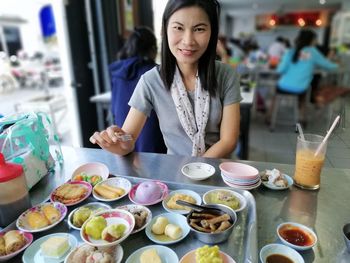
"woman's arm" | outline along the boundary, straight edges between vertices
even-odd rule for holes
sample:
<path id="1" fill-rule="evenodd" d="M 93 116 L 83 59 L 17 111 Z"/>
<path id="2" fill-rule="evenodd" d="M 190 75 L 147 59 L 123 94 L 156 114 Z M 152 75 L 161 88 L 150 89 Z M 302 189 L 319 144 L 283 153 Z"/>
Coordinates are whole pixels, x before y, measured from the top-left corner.
<path id="1" fill-rule="evenodd" d="M 240 107 L 239 103 L 234 103 L 236 104 L 232 104 L 224 106 L 222 119 L 220 127 L 220 137 L 219 141 L 214 144 L 204 153 L 203 157 L 220 158 L 227 158 L 234 150 L 236 146 L 238 140 L 240 128 Z"/>
<path id="2" fill-rule="evenodd" d="M 98 144 L 101 148 L 113 153 L 120 155 L 125 155 L 133 151 L 135 143 L 148 117 L 143 113 L 139 111 L 134 108 L 130 108 L 130 110 L 124 123 L 122 129 L 115 125 L 108 127 L 107 129 L 100 132 L 95 132 L 90 138 L 90 142 L 94 144 Z M 128 134 L 132 136 L 132 140 L 124 142 L 117 138 L 117 134 L 119 135 Z"/>

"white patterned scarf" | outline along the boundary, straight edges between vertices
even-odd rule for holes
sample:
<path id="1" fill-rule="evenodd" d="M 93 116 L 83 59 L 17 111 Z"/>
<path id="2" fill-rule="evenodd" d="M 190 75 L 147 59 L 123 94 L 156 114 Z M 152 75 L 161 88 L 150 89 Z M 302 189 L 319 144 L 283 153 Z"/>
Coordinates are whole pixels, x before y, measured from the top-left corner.
<path id="1" fill-rule="evenodd" d="M 210 96 L 208 91 L 202 89 L 199 77 L 197 77 L 195 88 L 194 105 L 194 111 L 191 103 L 188 97 L 187 91 L 182 80 L 180 73 L 178 68 L 176 67 L 174 78 L 171 88 L 171 93 L 181 125 L 193 143 L 192 150 L 192 156 L 202 156 L 205 152 L 205 129 L 207 124 L 209 113 Z"/>

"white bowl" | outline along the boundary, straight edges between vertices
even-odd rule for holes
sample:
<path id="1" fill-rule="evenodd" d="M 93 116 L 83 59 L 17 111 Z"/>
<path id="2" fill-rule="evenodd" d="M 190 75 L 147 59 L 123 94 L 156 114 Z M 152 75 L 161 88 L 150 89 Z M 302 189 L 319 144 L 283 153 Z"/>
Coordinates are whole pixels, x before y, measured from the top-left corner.
<path id="1" fill-rule="evenodd" d="M 234 209 L 231 207 L 236 213 L 241 211 L 246 208 L 247 202 L 245 198 L 245 197 L 237 192 L 231 190 L 225 189 L 214 189 L 207 192 L 203 195 L 203 203 L 206 204 L 221 204 L 226 205 L 223 203 L 217 203 L 211 202 L 210 197 L 210 195 L 220 192 L 225 192 L 230 194 L 237 198 L 239 202 L 239 208 L 235 209 Z"/>
<path id="2" fill-rule="evenodd" d="M 210 177 L 215 174 L 215 169 L 213 166 L 206 163 L 197 162 L 195 163 L 189 163 L 182 167 L 181 172 L 187 177 L 193 180 L 204 180 Z"/>
<path id="3" fill-rule="evenodd" d="M 187 214 L 189 213 L 191 209 L 185 210 L 187 209 L 181 209 L 183 210 L 177 209 L 173 209 L 168 206 L 167 203 L 175 194 L 184 194 L 188 196 L 190 196 L 195 199 L 196 202 L 194 203 L 200 205 L 202 201 L 201 196 L 195 192 L 191 190 L 183 189 L 178 189 L 180 190 L 176 190 L 169 193 L 167 197 L 163 200 L 162 204 L 165 210 L 169 212 L 172 212 L 182 214 Z"/>
<path id="4" fill-rule="evenodd" d="M 80 166 L 76 169 L 74 171 L 72 174 L 71 179 L 73 180 L 74 177 L 79 174 L 84 173 L 90 176 L 94 175 L 98 175 L 101 176 L 102 180 L 102 181 L 107 179 L 109 175 L 109 170 L 107 166 L 105 164 L 97 162 L 90 162 L 92 163 L 87 163 Z"/>
<path id="5" fill-rule="evenodd" d="M 298 223 L 292 222 L 287 222 L 280 224 L 277 228 L 277 234 L 280 240 L 286 245 L 300 251 L 306 250 L 310 249 L 316 245 L 317 241 L 317 237 L 314 231 L 310 228 L 304 225 Z M 307 240 L 305 245 L 298 245 L 288 241 L 282 236 L 284 236 L 282 232 L 283 230 L 294 231 L 302 231 L 302 232 L 306 239 L 310 239 L 309 240 L 308 242 Z"/>
<path id="6" fill-rule="evenodd" d="M 266 263 L 266 260 L 268 256 L 276 254 L 282 255 L 292 260 L 293 263 L 304 263 L 304 259 L 302 257 L 298 252 L 291 248 L 285 245 L 281 244 L 271 244 L 264 246 L 260 251 L 260 259 L 262 263 Z"/>
<path id="7" fill-rule="evenodd" d="M 96 185 L 93 189 L 92 193 L 94 198 L 100 201 L 106 202 L 115 201 L 120 199 L 127 195 L 131 189 L 132 185 L 130 181 L 122 177 L 113 177 L 96 184 Z M 111 186 L 121 188 L 125 190 L 124 194 L 118 197 L 110 199 L 105 198 L 96 193 L 95 188 L 97 186 L 101 184 L 105 184 Z"/>

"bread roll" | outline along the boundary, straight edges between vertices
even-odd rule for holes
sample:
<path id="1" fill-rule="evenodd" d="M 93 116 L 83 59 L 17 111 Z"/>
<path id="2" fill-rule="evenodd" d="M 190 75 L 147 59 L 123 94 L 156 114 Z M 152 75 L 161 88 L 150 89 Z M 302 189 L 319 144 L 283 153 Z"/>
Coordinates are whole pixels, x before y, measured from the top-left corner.
<path id="1" fill-rule="evenodd" d="M 6 255 L 5 241 L 3 237 L 1 235 L 0 237 L 0 256 Z"/>
<path id="2" fill-rule="evenodd" d="M 168 223 L 169 225 L 169 222 L 167 218 L 165 217 L 159 217 L 155 220 L 157 221 L 152 225 L 152 232 L 155 234 L 159 235 L 164 234 L 165 228 Z"/>
<path id="3" fill-rule="evenodd" d="M 48 226 L 50 223 L 48 219 L 42 214 L 39 212 L 33 211 L 35 212 L 29 212 L 27 216 L 27 220 L 29 224 L 32 229 L 39 229 Z"/>
<path id="4" fill-rule="evenodd" d="M 171 224 L 167 224 L 169 225 L 166 225 L 164 233 L 166 233 L 164 234 L 174 240 L 179 239 L 182 235 L 182 229 L 177 225 Z"/>
<path id="5" fill-rule="evenodd" d="M 42 207 L 42 210 L 45 216 L 51 224 L 52 224 L 58 221 L 61 215 L 60 213 L 53 205 L 49 204 Z"/>
<path id="6" fill-rule="evenodd" d="M 26 241 L 23 235 L 19 231 L 15 230 L 10 230 L 12 231 L 8 231 L 4 236 L 5 246 L 6 250 L 6 254 L 10 254 L 18 250 L 23 247 L 26 243 Z"/>

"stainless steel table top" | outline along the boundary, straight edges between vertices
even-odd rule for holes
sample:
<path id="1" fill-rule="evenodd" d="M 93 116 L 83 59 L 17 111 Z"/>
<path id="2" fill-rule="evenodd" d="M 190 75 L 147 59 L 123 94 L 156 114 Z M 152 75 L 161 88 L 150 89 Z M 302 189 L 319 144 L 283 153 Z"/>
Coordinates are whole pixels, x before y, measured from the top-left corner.
<path id="1" fill-rule="evenodd" d="M 348 206 L 350 195 L 348 188 L 350 184 L 350 169 L 323 168 L 321 179 L 321 188 L 316 191 L 302 190 L 293 186 L 290 190 L 280 191 L 273 191 L 262 186 L 250 191 L 256 199 L 258 226 L 258 251 L 266 244 L 279 242 L 277 237 L 276 230 L 277 225 L 283 222 L 292 221 L 302 223 L 311 227 L 316 231 L 318 238 L 318 244 L 311 250 L 301 253 L 306 262 L 350 262 L 350 254 L 346 250 L 342 235 L 342 228 L 344 224 L 350 222 L 350 210 Z M 49 175 L 36 186 L 30 193 L 33 205 L 42 202 L 54 188 L 70 178 L 72 173 L 78 166 L 87 162 L 102 162 L 108 166 L 111 174 L 161 180 L 165 182 L 175 182 L 206 185 L 226 186 L 220 176 L 219 163 L 229 160 L 221 159 L 202 158 L 146 153 L 133 153 L 125 157 L 120 157 L 99 149 L 63 147 L 65 163 L 61 170 L 57 169 L 55 175 Z M 182 166 L 190 162 L 207 162 L 216 168 L 215 176 L 203 181 L 193 181 L 182 175 L 181 170 Z M 241 161 L 255 167 L 260 170 L 276 168 L 289 175 L 294 176 L 294 166 L 283 164 Z"/>

